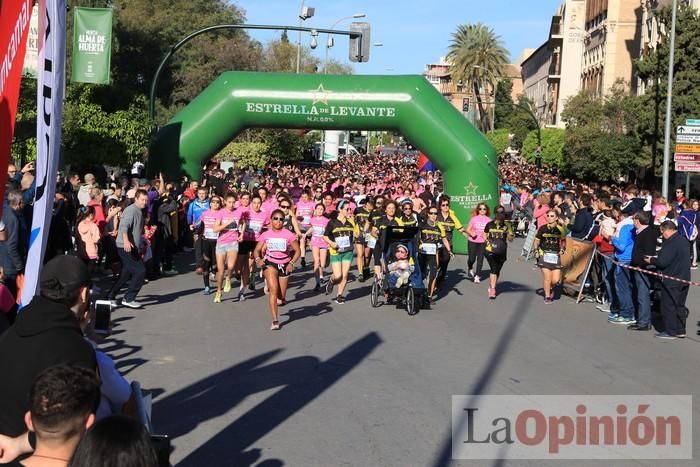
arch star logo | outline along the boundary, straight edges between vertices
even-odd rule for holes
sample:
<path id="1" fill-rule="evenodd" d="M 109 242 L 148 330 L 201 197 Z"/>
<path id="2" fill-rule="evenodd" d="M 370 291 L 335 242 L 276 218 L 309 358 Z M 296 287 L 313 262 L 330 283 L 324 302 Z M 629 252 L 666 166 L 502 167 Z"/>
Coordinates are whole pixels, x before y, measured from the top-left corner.
<path id="1" fill-rule="evenodd" d="M 470 180 L 470 183 L 466 186 L 464 186 L 465 194 L 465 196 L 474 196 L 476 195 L 476 191 L 478 188 L 478 186 L 473 184 Z"/>
<path id="2" fill-rule="evenodd" d="M 324 89 L 323 84 L 319 84 L 319 88 L 310 90 L 308 91 L 312 93 L 312 106 L 318 103 L 322 103 L 328 106 L 328 97 L 331 92 Z"/>

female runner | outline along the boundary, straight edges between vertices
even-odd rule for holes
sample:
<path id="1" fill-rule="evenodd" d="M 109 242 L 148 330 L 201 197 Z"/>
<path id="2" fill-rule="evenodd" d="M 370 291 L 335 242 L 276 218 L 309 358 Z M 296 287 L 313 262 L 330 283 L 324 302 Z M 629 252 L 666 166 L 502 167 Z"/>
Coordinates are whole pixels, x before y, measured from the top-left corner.
<path id="1" fill-rule="evenodd" d="M 219 212 L 221 205 L 221 199 L 217 196 L 213 196 L 210 201 L 210 209 L 201 214 L 197 230 L 201 230 L 200 238 L 202 238 L 201 249 L 202 247 L 203 271 L 204 295 L 209 295 L 211 291 L 210 284 L 210 273 L 212 264 L 216 262 L 216 246 L 219 235 L 214 229 L 219 217 Z"/>
<path id="2" fill-rule="evenodd" d="M 262 233 L 254 251 L 254 255 L 257 266 L 263 269 L 265 278 L 269 288 L 269 307 L 272 319 L 271 330 L 280 330 L 278 306 L 286 304 L 283 297 L 285 296 L 289 278 L 293 270 L 295 262 L 300 258 L 300 247 L 295 235 L 283 226 L 285 214 L 281 209 L 275 209 L 272 213 L 269 229 Z M 289 251 L 293 252 L 291 256 Z"/>
<path id="3" fill-rule="evenodd" d="M 311 244 L 313 260 L 313 272 L 316 284 L 313 290 L 317 292 L 321 290 L 321 286 L 324 285 L 324 270 L 326 262 L 328 250 L 328 245 L 324 239 L 325 230 L 329 220 L 324 214 L 325 209 L 323 203 L 318 203 L 315 208 L 313 215 L 310 220 L 310 228 L 305 236 L 311 236 Z"/>

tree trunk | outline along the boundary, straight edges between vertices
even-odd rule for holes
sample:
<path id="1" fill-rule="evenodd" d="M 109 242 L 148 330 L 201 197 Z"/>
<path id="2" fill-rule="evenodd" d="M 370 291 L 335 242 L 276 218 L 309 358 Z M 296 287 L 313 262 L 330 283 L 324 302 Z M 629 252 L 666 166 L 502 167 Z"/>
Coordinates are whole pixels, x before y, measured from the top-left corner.
<path id="1" fill-rule="evenodd" d="M 479 119 L 482 133 L 486 133 L 488 129 L 488 118 L 486 114 L 480 94 L 480 90 L 479 81 L 475 80 L 473 81 L 474 93 L 477 101 L 477 105 L 479 110 Z"/>

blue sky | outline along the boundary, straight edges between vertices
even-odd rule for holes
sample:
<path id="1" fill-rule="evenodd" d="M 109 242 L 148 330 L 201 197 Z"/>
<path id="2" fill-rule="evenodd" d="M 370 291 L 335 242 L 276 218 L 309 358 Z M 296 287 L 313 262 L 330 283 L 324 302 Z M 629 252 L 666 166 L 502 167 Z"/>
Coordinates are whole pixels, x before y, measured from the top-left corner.
<path id="1" fill-rule="evenodd" d="M 383 47 L 373 47 L 369 63 L 355 64 L 355 74 L 420 74 L 427 63 L 434 62 L 446 54 L 452 33 L 458 24 L 482 22 L 493 28 L 515 60 L 524 48 L 536 48 L 544 42 L 547 37 L 552 16 L 561 0 L 396 0 L 306 0 L 306 5 L 317 8 L 315 16 L 304 23 L 306 27 L 329 28 L 337 19 L 357 13 L 365 13 L 367 17 L 356 21 L 368 21 L 372 27 L 372 42 L 382 42 Z M 245 10 L 248 24 L 264 24 L 297 25 L 301 0 L 232 0 L 233 3 Z M 348 45 L 347 38 L 337 36 L 335 47 L 329 50 L 331 56 L 347 63 Z M 262 42 L 277 38 L 279 34 L 257 31 L 252 31 L 251 35 Z M 314 53 L 323 60 L 326 39 L 322 36 Z M 335 29 L 347 29 L 351 20 L 339 24 Z M 309 35 L 301 39 L 308 45 Z M 296 33 L 290 33 L 290 38 L 296 40 Z"/>

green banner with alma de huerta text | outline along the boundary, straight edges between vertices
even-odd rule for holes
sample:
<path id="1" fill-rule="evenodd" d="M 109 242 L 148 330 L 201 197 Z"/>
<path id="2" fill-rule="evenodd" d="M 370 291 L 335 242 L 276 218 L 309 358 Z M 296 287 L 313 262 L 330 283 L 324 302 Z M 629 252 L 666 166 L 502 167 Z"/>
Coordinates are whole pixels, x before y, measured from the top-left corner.
<path id="1" fill-rule="evenodd" d="M 110 67 L 112 32 L 112 10 L 108 8 L 89 8 L 75 7 L 71 81 L 100 84 L 108 84 L 110 80 Z"/>

